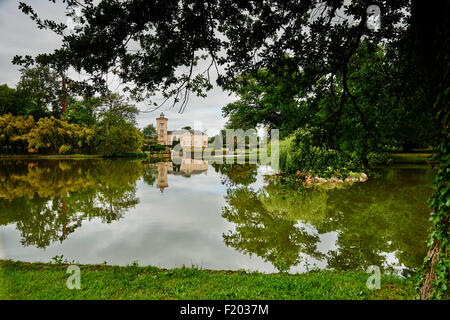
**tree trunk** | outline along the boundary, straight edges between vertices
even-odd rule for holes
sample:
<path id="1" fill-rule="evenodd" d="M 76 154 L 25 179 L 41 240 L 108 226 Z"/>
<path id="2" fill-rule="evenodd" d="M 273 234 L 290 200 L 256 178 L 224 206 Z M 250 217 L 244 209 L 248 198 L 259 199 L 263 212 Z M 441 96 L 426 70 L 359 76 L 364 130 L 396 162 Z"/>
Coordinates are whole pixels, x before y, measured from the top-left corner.
<path id="1" fill-rule="evenodd" d="M 62 74 L 62 105 L 61 118 L 63 121 L 65 115 L 67 102 L 66 87 L 66 79 L 64 74 Z"/>
<path id="2" fill-rule="evenodd" d="M 422 280 L 422 285 L 420 289 L 420 299 L 424 300 L 428 300 L 430 298 L 432 289 L 432 285 L 436 278 L 436 273 L 434 267 L 439 260 L 440 256 L 440 244 L 436 239 L 432 246 L 429 248 L 427 256 L 429 260 L 426 264 L 426 271 L 424 276 Z"/>

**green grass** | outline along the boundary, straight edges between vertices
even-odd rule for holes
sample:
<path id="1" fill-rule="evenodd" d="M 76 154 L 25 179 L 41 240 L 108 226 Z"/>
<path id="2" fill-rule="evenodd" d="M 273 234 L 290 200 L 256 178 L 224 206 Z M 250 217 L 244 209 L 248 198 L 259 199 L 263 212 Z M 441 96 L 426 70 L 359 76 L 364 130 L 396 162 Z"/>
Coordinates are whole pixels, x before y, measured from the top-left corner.
<path id="1" fill-rule="evenodd" d="M 17 262 L 6 260 L 0 260 L 0 299 L 413 299 L 414 293 L 412 281 L 392 276 L 382 277 L 380 290 L 370 290 L 365 286 L 369 275 L 363 271 L 315 271 L 299 275 L 279 274 L 264 274 L 255 272 L 235 271 L 220 271 L 202 270 L 193 268 L 161 269 L 155 267 L 90 265 L 81 265 L 81 290 L 69 290 L 65 285 L 70 274 L 66 273 L 67 265 Z"/>

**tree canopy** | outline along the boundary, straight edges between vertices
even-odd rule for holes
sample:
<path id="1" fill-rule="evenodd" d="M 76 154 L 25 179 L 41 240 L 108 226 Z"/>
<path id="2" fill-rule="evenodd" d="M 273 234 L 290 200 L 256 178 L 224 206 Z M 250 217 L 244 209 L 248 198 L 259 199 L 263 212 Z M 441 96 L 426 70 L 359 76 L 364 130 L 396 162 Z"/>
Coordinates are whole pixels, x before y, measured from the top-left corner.
<path id="1" fill-rule="evenodd" d="M 150 146 L 153 145 L 157 144 L 157 132 L 155 126 L 152 124 L 150 124 L 146 126 L 142 131 L 144 139 L 144 146 L 147 148 L 145 149 L 149 149 Z"/>

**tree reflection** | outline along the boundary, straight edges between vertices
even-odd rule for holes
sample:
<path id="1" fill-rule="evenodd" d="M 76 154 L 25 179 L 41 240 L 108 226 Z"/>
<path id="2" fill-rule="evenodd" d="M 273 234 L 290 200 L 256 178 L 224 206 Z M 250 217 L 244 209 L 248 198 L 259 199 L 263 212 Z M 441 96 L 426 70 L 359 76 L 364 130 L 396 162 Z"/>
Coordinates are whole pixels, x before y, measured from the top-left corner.
<path id="1" fill-rule="evenodd" d="M 320 259 L 321 255 L 317 250 L 318 236 L 310 234 L 303 228 L 296 225 L 296 221 L 287 218 L 285 212 L 281 210 L 272 210 L 267 207 L 261 199 L 260 194 L 249 188 L 242 187 L 235 189 L 228 189 L 226 199 L 228 206 L 223 208 L 222 217 L 236 225 L 235 231 L 223 235 L 225 244 L 245 253 L 254 254 L 270 262 L 280 271 L 285 271 L 296 265 L 300 262 L 300 253 L 302 252 Z"/>
<path id="2" fill-rule="evenodd" d="M 385 269 L 402 266 L 407 273 L 420 264 L 426 253 L 426 239 L 429 215 L 425 201 L 432 192 L 432 172 L 424 169 L 401 169 L 391 168 L 384 171 L 380 178 L 370 180 L 364 183 L 356 183 L 346 188 L 328 188 L 323 187 L 301 190 L 275 182 L 270 183 L 259 191 L 244 187 L 229 189 L 226 198 L 227 205 L 223 208 L 222 217 L 236 225 L 235 230 L 223 235 L 225 243 L 242 252 L 257 255 L 272 263 L 276 268 L 284 267 L 288 269 L 297 264 L 301 253 L 323 260 L 329 268 L 340 269 L 365 268 L 370 265 L 377 265 Z M 317 252 L 319 235 L 330 232 L 337 232 L 336 248 L 331 248 L 323 253 Z M 305 231 L 305 226 L 311 226 L 309 232 Z M 388 254 L 393 257 L 387 259 Z"/>
<path id="3" fill-rule="evenodd" d="M 381 178 L 359 184 L 355 184 L 347 190 L 331 190 L 329 194 L 328 217 L 335 219 L 318 226 L 318 231 L 323 232 L 339 229 L 338 249 L 330 252 L 328 258 L 328 265 L 333 268 L 346 269 L 351 269 L 358 265 L 364 267 L 371 265 L 383 266 L 388 269 L 394 267 L 394 262 L 387 258 L 386 253 L 389 253 L 398 260 L 398 265 L 404 265 L 404 273 L 411 273 L 415 267 L 420 266 L 426 253 L 426 239 L 429 226 L 429 210 L 425 202 L 433 191 L 431 181 L 433 172 L 429 169 L 402 169 L 391 168 L 384 169 Z"/>
<path id="4" fill-rule="evenodd" d="M 217 172 L 221 174 L 221 178 L 222 184 L 229 186 L 235 186 L 240 185 L 247 186 L 252 183 L 256 182 L 257 172 L 257 168 L 256 164 L 221 164 L 213 163 L 212 166 L 215 170 Z"/>
<path id="5" fill-rule="evenodd" d="M 279 270 L 287 270 L 300 263 L 302 254 L 321 260 L 330 268 L 341 269 L 364 268 L 371 264 L 387 268 L 401 265 L 406 273 L 422 263 L 426 250 L 426 241 L 429 213 L 425 201 L 432 192 L 432 171 L 424 169 L 384 169 L 380 178 L 373 179 L 344 188 L 327 188 L 301 189 L 275 181 L 260 189 L 248 187 L 257 179 L 257 165 L 217 165 L 213 164 L 214 169 L 221 174 L 221 182 L 229 188 L 225 197 L 226 205 L 222 211 L 223 218 L 235 225 L 234 229 L 223 235 L 225 244 L 243 253 L 256 255 L 271 263 Z M 14 223 L 21 234 L 22 245 L 44 248 L 56 241 L 63 241 L 87 220 L 98 219 L 104 223 L 110 223 L 124 217 L 125 213 L 139 203 L 136 193 L 138 180 L 156 187 L 158 180 L 158 167 L 147 160 L 98 160 L 34 160 L 0 160 L 0 226 Z M 336 245 L 319 251 L 320 236 L 332 232 L 337 236 Z M 183 173 L 180 167 L 169 164 L 160 166 L 173 174 Z M 189 173 L 196 172 L 196 164 L 191 162 Z"/>
<path id="6" fill-rule="evenodd" d="M 34 245 L 41 248 L 46 247 L 55 241 L 63 241 L 82 224 L 82 220 L 98 218 L 104 223 L 108 223 L 121 219 L 128 210 L 138 204 L 139 200 L 136 196 L 136 181 L 143 175 L 148 181 L 153 173 L 153 167 L 138 161 L 106 160 L 72 161 L 47 160 L 43 161 L 28 161 L 12 160 L 0 162 L 0 224 L 4 225 L 15 222 L 18 229 L 21 233 L 23 245 Z"/>

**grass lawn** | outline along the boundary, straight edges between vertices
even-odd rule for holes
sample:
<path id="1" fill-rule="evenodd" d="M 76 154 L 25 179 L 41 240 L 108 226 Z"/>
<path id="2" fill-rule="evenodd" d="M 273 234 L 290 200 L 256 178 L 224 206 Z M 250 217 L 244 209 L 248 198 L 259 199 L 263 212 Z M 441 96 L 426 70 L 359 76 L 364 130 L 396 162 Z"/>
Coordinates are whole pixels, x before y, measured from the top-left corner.
<path id="1" fill-rule="evenodd" d="M 90 265 L 81 265 L 81 290 L 66 288 L 66 281 L 71 274 L 66 273 L 67 265 L 59 264 L 29 263 L 0 260 L 0 299 L 232 299 L 399 299 L 413 299 L 415 295 L 412 281 L 392 276 L 382 276 L 380 290 L 369 290 L 366 285 L 369 274 L 362 271 L 315 271 L 299 275 L 279 274 L 264 274 L 255 272 L 235 271 L 216 271 L 187 268 L 161 269 L 155 267 Z"/>

